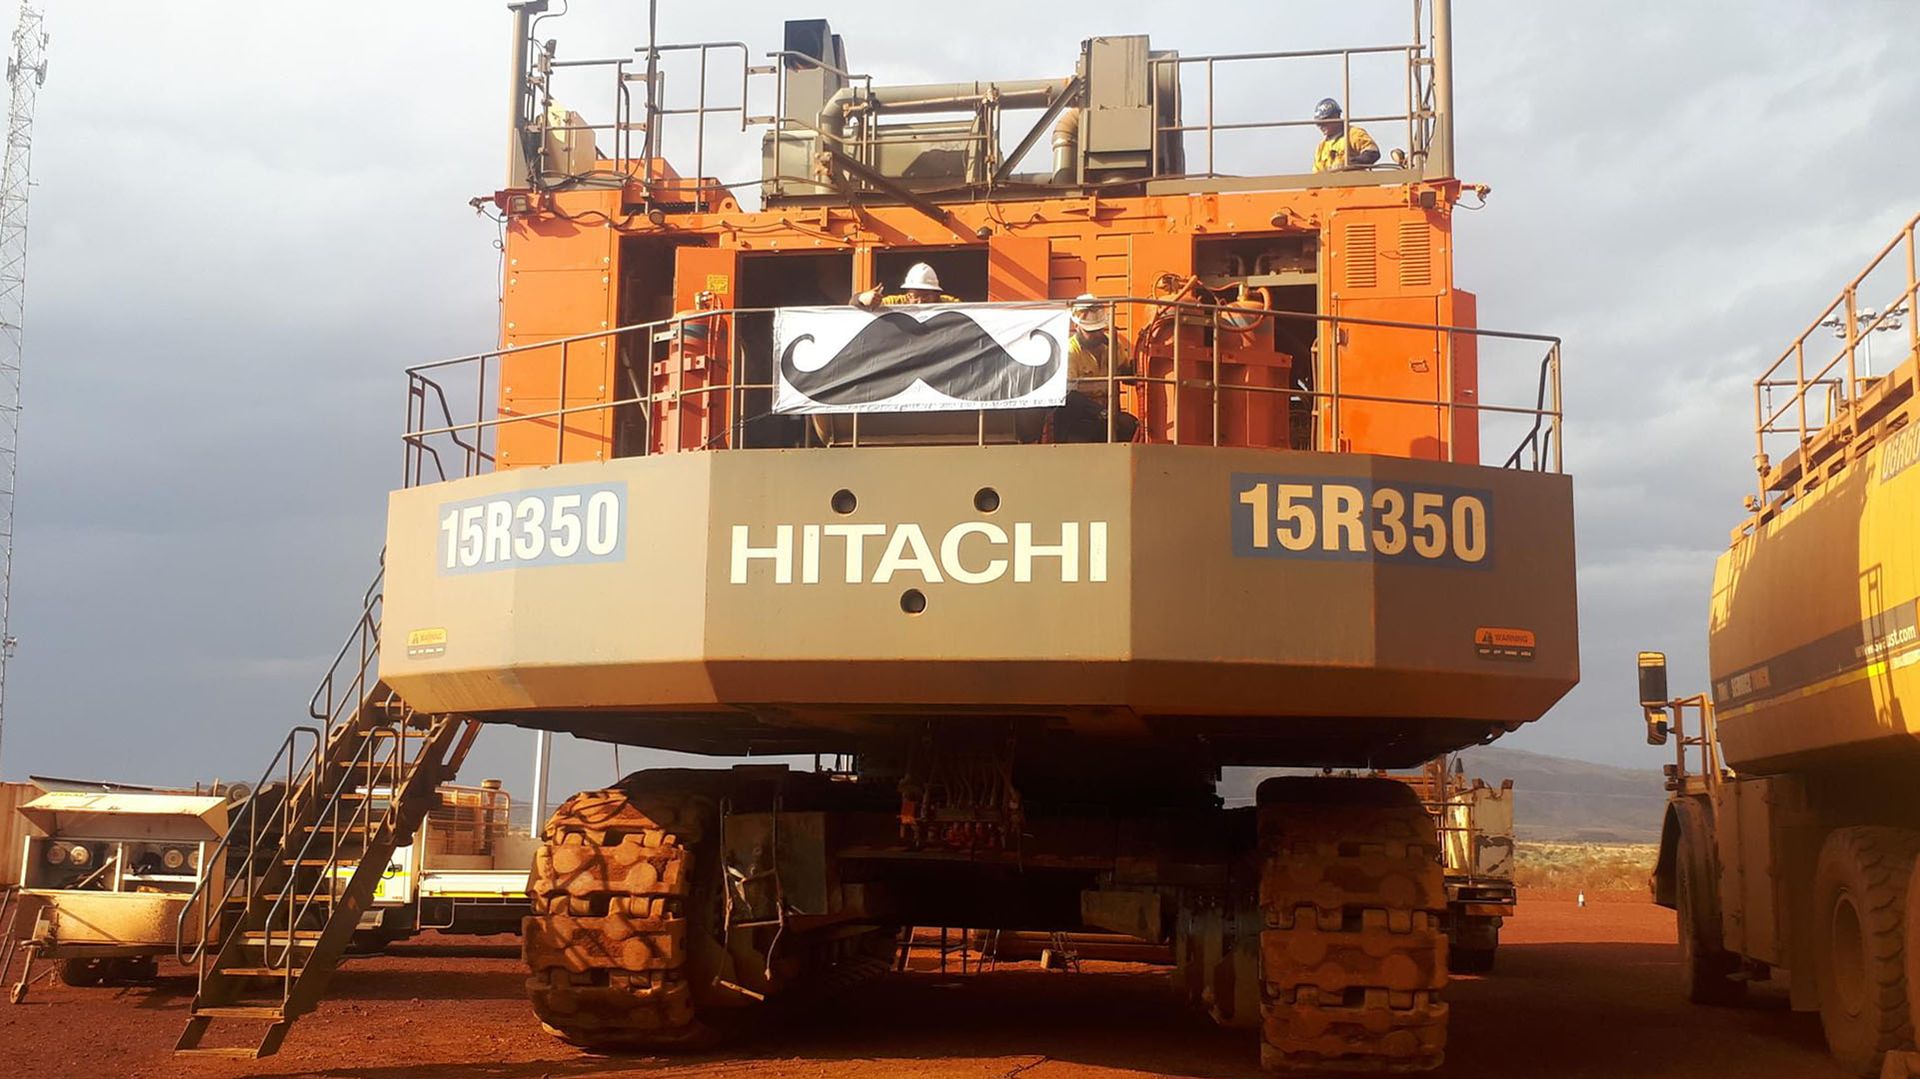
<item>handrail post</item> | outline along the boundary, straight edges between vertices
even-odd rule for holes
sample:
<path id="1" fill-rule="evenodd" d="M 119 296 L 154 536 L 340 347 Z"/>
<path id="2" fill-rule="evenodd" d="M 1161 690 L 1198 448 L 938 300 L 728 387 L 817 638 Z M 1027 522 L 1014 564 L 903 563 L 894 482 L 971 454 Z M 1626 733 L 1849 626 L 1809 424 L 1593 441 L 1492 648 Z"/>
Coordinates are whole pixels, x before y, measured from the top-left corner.
<path id="1" fill-rule="evenodd" d="M 1207 174 L 1210 179 L 1216 176 L 1215 141 L 1215 71 L 1213 58 L 1209 57 L 1206 62 L 1207 100 Z"/>
<path id="2" fill-rule="evenodd" d="M 1351 88 L 1351 53 L 1343 49 L 1340 54 L 1342 65 L 1342 94 L 1341 103 L 1342 145 L 1340 169 L 1352 168 L 1351 118 L 1354 110 Z"/>
<path id="3" fill-rule="evenodd" d="M 1406 78 L 1405 82 L 1406 98 L 1407 146 L 1410 159 L 1417 149 L 1416 133 L 1415 48 L 1412 44 L 1403 52 L 1403 58 Z M 1413 41 L 1419 41 L 1418 10 L 1416 6 L 1414 33 Z"/>
<path id="4" fill-rule="evenodd" d="M 1562 474 L 1564 470 L 1563 458 L 1564 440 L 1562 388 L 1561 343 L 1556 339 L 1550 346 L 1552 379 L 1553 435 L 1553 466 L 1556 474 Z"/>
<path id="5" fill-rule="evenodd" d="M 1905 319 L 1909 334 L 1909 357 L 1920 356 L 1920 279 L 1916 273 L 1916 246 L 1915 221 L 1910 221 L 1907 227 L 1905 239 L 1907 285 L 1904 299 Z"/>
<path id="6" fill-rule="evenodd" d="M 1847 359 L 1847 377 L 1844 401 L 1846 405 L 1850 437 L 1858 437 L 1858 419 L 1855 401 L 1858 395 L 1856 352 L 1859 330 L 1857 318 L 1857 292 L 1855 286 L 1849 285 L 1845 294 L 1845 320 Z"/>
<path id="7" fill-rule="evenodd" d="M 1804 337 L 1795 343 L 1796 402 L 1797 412 L 1798 436 L 1797 448 L 1803 451 L 1808 442 L 1806 411 L 1806 387 L 1804 356 Z"/>
<path id="8" fill-rule="evenodd" d="M 1105 383 L 1105 416 L 1106 422 L 1105 443 L 1113 444 L 1116 432 L 1116 417 L 1119 407 L 1116 379 L 1120 336 L 1117 319 L 1117 304 L 1109 301 L 1106 305 L 1108 330 L 1106 356 L 1104 360 L 1102 373 Z"/>
<path id="9" fill-rule="evenodd" d="M 1341 334 L 1340 319 L 1336 316 L 1329 316 L 1327 324 L 1328 351 L 1329 355 L 1327 362 L 1329 399 L 1329 436 L 1327 444 L 1319 448 L 1328 452 L 1339 452 L 1341 443 Z"/>
<path id="10" fill-rule="evenodd" d="M 1211 314 L 1212 319 L 1211 380 L 1210 390 L 1211 418 L 1211 444 L 1215 447 L 1221 446 L 1221 358 L 1220 354 L 1221 348 L 1222 326 L 1217 307 Z"/>
<path id="11" fill-rule="evenodd" d="M 485 412 L 485 396 L 488 360 L 491 354 L 483 353 L 479 357 L 478 372 L 476 382 L 476 409 L 474 415 L 475 420 L 481 419 Z M 479 458 L 485 431 L 476 431 L 474 444 L 466 449 L 466 465 L 464 471 L 466 478 L 479 474 L 481 470 Z"/>
<path id="12" fill-rule="evenodd" d="M 565 464 L 564 449 L 564 440 L 568 419 L 567 404 L 568 371 L 569 357 L 567 339 L 562 339 L 560 346 L 561 350 L 558 395 L 558 413 L 555 417 L 557 427 L 555 464 Z"/>
<path id="13" fill-rule="evenodd" d="M 1182 413 L 1181 408 L 1182 385 L 1184 380 L 1181 368 L 1180 345 L 1184 329 L 1181 309 L 1176 305 L 1172 311 L 1171 323 L 1173 336 L 1172 345 L 1172 382 L 1171 409 L 1168 426 L 1173 436 L 1171 442 L 1175 445 L 1181 444 Z"/>
<path id="14" fill-rule="evenodd" d="M 686 322 L 677 316 L 673 322 L 674 343 L 670 382 L 671 386 L 671 398 L 673 443 L 666 449 L 674 454 L 682 451 L 684 444 L 684 414 L 686 406 L 684 388 L 686 364 L 684 331 Z"/>

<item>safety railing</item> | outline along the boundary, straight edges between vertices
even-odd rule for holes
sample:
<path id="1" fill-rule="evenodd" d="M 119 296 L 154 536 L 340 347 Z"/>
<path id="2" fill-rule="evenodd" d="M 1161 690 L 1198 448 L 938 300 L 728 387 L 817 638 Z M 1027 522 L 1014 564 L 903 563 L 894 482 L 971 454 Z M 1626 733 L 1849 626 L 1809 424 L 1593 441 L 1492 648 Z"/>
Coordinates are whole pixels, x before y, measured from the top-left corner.
<path id="1" fill-rule="evenodd" d="M 1714 706 L 1710 696 L 1703 693 L 1664 702 L 1675 751 L 1675 763 L 1663 767 L 1668 790 L 1686 793 L 1712 792 L 1729 774 L 1720 752 Z M 1687 719 L 1690 711 L 1695 718 L 1690 725 Z"/>
<path id="2" fill-rule="evenodd" d="M 371 695 L 376 675 L 385 554 L 380 569 L 364 594 L 361 614 L 309 702 L 309 715 L 317 724 L 292 727 L 252 791 L 233 814 L 247 826 L 231 828 L 203 863 L 200 879 L 176 921 L 175 951 L 182 963 L 197 966 L 204 981 L 210 949 L 217 953 L 226 934 L 241 927 L 222 924 L 233 902 L 253 896 L 293 837 L 287 836 L 305 807 L 330 802 L 337 808 L 343 784 L 371 779 L 374 768 L 345 767 L 335 790 L 325 794 L 316 788 L 329 750 L 345 723 Z M 290 889 L 277 898 L 265 924 L 269 933 L 284 921 L 289 943 L 294 925 L 304 922 L 315 895 L 295 896 Z M 312 830 L 301 841 L 294 859 L 307 858 L 320 831 Z M 200 924 L 188 947 L 189 920 L 197 916 Z M 306 899 L 297 909 L 287 904 L 289 898 Z M 375 740 L 369 739 L 361 754 L 373 749 Z M 368 800 L 357 803 L 365 812 Z"/>
<path id="3" fill-rule="evenodd" d="M 813 153 L 831 147 L 871 170 L 878 167 L 881 146 L 928 141 L 966 145 L 975 167 L 942 190 L 1008 191 L 1059 188 L 1050 173 L 1018 180 L 1011 170 L 1039 146 L 1062 109 L 1085 104 L 1079 77 L 1027 81 L 1057 82 L 1064 92 L 1004 100 L 1000 88 L 982 82 L 978 93 L 943 110 L 972 119 L 890 132 L 869 113 L 885 110 L 870 74 L 841 69 L 819 58 L 789 50 L 765 51 L 758 62 L 746 42 L 726 40 L 667 43 L 650 40 L 625 57 L 558 60 L 542 26 L 562 11 L 535 17 L 516 54 L 525 57 L 514 123 L 529 175 L 539 187 L 596 179 L 639 182 L 646 203 L 685 203 L 692 187 L 702 194 L 759 188 L 770 196 L 827 194 L 834 186 L 818 169 Z M 1199 181 L 1231 176 L 1297 176 L 1310 170 L 1277 166 L 1266 146 L 1242 159 L 1218 151 L 1222 136 L 1310 129 L 1320 122 L 1293 108 L 1266 118 L 1240 118 L 1276 97 L 1276 80 L 1304 104 L 1336 93 L 1346 110 L 1342 127 L 1374 125 L 1403 136 L 1407 168 L 1428 177 L 1452 176 L 1450 0 L 1414 0 L 1408 40 L 1351 47 L 1188 56 L 1169 53 L 1148 59 L 1152 126 L 1149 179 Z M 823 130 L 816 116 L 791 116 L 784 73 L 788 67 L 819 68 L 832 74 L 850 91 L 847 131 Z M 538 161 L 547 135 L 595 140 L 590 170 L 553 174 Z M 760 138 L 743 138 L 753 127 L 767 128 L 773 170 L 722 178 L 714 165 L 745 170 L 766 163 Z M 655 162 L 692 162 L 690 179 L 666 179 Z M 1398 70 L 1355 72 L 1356 63 L 1398 58 Z M 1007 112 L 1041 113 L 1036 125 L 1002 126 Z M 1216 78 L 1253 74 L 1246 86 L 1222 93 Z M 605 120 L 564 121 L 567 106 L 580 106 Z M 1182 117 L 1182 104 L 1198 97 L 1203 117 L 1191 122 Z M 788 154 L 790 138 L 809 142 L 810 152 Z M 1165 154 L 1168 138 L 1182 146 L 1177 160 Z M 861 191 L 871 187 L 860 176 L 844 178 Z M 1384 159 L 1376 168 L 1396 168 L 1400 162 Z M 1190 136 L 1202 153 L 1187 152 Z M 1337 63 L 1337 71 L 1308 69 Z M 770 109 L 756 114 L 756 98 Z"/>
<path id="4" fill-rule="evenodd" d="M 1916 276 L 1916 232 L 1919 215 L 1908 221 L 1754 383 L 1755 464 L 1758 475 L 1757 510 L 1768 509 L 1770 496 L 1784 499 L 1813 474 L 1808 457 L 1858 437 L 1863 423 L 1872 421 L 1871 405 L 1882 396 L 1887 376 L 1920 354 L 1920 318 L 1915 317 L 1920 294 L 1920 276 Z M 1897 345 L 1893 357 L 1874 362 L 1875 340 Z M 1826 336 L 1839 340 L 1836 350 L 1827 357 L 1814 342 Z M 1863 301 L 1875 295 L 1887 297 L 1877 308 Z"/>
<path id="5" fill-rule="evenodd" d="M 1122 440 L 1120 412 L 1139 408 L 1137 442 L 1340 451 L 1352 449 L 1341 433 L 1351 412 L 1411 410 L 1431 424 L 1438 460 L 1555 472 L 1562 471 L 1561 342 L 1545 335 L 1162 299 L 1115 298 L 1097 301 L 1123 336 L 1100 376 L 1072 380 L 1077 391 L 1103 393 L 1106 423 L 1103 441 Z M 844 437 L 805 421 L 779 442 L 756 436 L 757 425 L 782 414 L 770 410 L 775 381 L 743 377 L 748 370 L 773 371 L 771 338 L 748 345 L 739 329 L 746 320 L 771 318 L 776 308 L 739 308 L 692 312 L 667 319 L 417 365 L 407 370 L 409 400 L 436 402 L 433 414 L 412 410 L 404 441 L 406 486 L 479 474 L 494 467 L 496 454 L 480 450 L 512 432 L 526 441 L 552 439 L 543 462 L 566 461 L 584 438 L 604 457 L 784 444 L 790 448 L 863 443 L 860 413 L 847 414 Z M 1234 382 L 1228 341 L 1271 329 L 1272 319 L 1307 324 L 1300 334 L 1318 339 L 1328 358 L 1318 364 L 1302 356 L 1281 383 Z M 1406 364 L 1433 372 L 1435 391 L 1427 396 L 1356 391 L 1361 364 Z M 1261 400 L 1285 422 L 1284 432 L 1261 441 L 1235 434 L 1227 409 Z M 1377 351 L 1346 342 L 1362 330 L 1418 334 L 1428 355 L 1408 358 L 1397 345 Z M 689 327 L 694 324 L 728 327 L 726 349 L 713 356 L 689 354 Z M 969 409 L 972 433 L 944 437 L 947 442 L 986 444 L 991 420 L 1007 410 Z M 1492 345 L 1524 346 L 1524 363 L 1494 373 L 1487 362 Z M 523 410 L 505 399 L 494 409 L 485 388 L 512 382 L 514 401 L 538 401 L 547 406 Z M 1509 452 L 1461 454 L 1486 440 L 1491 425 L 1508 439 Z M 505 378 L 506 364 L 538 360 L 546 373 L 525 369 Z M 472 400 L 473 412 L 457 416 L 445 404 Z M 1030 430 L 1012 441 L 1046 441 L 1046 432 Z M 582 382 L 605 391 L 583 394 L 570 388 Z M 1010 440 L 996 424 L 994 441 Z"/>
<path id="6" fill-rule="evenodd" d="M 1303 113 L 1288 113 L 1276 119 L 1224 121 L 1217 79 L 1224 70 L 1257 69 L 1256 79 L 1269 82 L 1281 65 L 1314 60 L 1339 61 L 1338 101 L 1342 104 L 1341 135 L 1345 141 L 1354 126 L 1389 124 L 1403 135 L 1405 162 L 1393 161 L 1390 150 L 1374 168 L 1423 167 L 1436 152 L 1437 114 L 1431 43 L 1420 39 L 1420 5 L 1416 4 L 1415 39 L 1409 43 L 1358 47 L 1153 58 L 1154 88 L 1172 83 L 1183 100 L 1191 96 L 1182 77 L 1191 73 L 1200 77 L 1201 121 L 1157 125 L 1157 134 L 1180 137 L 1197 136 L 1202 140 L 1204 168 L 1184 167 L 1183 179 L 1218 178 L 1230 174 L 1219 168 L 1217 144 L 1222 133 L 1273 132 L 1318 128 L 1324 121 Z M 1361 108 L 1357 103 L 1353 65 L 1357 57 L 1400 57 L 1404 75 L 1404 100 L 1394 109 Z M 1159 154 L 1162 140 L 1155 138 L 1154 176 L 1163 176 Z M 1377 94 L 1367 93 L 1357 99 L 1371 105 Z M 1376 136 L 1385 129 L 1376 128 L 1368 133 Z M 1335 88 L 1329 86 L 1324 95 L 1331 96 Z"/>
<path id="7" fill-rule="evenodd" d="M 176 919 L 175 954 L 182 964 L 198 966 L 203 980 L 210 951 L 217 952 L 223 941 L 215 932 L 222 926 L 222 915 L 235 900 L 252 896 L 263 874 L 259 864 L 279 851 L 280 839 L 288 829 L 298 781 L 316 768 L 324 742 L 320 730 L 309 726 L 292 727 L 234 818 L 246 822 L 245 829 L 233 826 L 202 862 L 199 881 Z M 188 945 L 190 920 L 197 917 L 199 924 Z M 245 846 L 237 851 L 233 848 L 244 838 Z"/>

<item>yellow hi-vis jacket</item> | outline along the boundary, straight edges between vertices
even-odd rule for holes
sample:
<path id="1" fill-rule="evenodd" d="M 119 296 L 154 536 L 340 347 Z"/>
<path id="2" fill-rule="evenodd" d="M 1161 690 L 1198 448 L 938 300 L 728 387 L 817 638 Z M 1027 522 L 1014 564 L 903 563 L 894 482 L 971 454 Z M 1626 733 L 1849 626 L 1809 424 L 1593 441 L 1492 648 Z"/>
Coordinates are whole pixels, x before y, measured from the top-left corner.
<path id="1" fill-rule="evenodd" d="M 1378 145 L 1368 132 L 1358 126 L 1348 126 L 1345 137 L 1338 135 L 1324 139 L 1319 143 L 1315 156 L 1314 169 L 1316 173 L 1342 170 L 1347 167 L 1348 143 L 1356 154 L 1370 150 L 1378 151 Z"/>

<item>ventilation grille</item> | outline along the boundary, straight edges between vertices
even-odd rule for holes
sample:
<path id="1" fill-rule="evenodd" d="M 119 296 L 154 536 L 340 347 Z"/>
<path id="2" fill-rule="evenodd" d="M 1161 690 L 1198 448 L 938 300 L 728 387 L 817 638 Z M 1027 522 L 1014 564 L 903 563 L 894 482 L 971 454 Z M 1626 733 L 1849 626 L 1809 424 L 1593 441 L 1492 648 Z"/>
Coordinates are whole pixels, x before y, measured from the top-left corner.
<path id="1" fill-rule="evenodd" d="M 1377 252 L 1377 226 L 1371 223 L 1355 223 L 1344 226 L 1344 243 L 1346 258 L 1344 281 L 1345 287 L 1351 289 L 1370 289 L 1378 286 Z"/>
<path id="2" fill-rule="evenodd" d="M 1399 268 L 1399 284 L 1404 288 L 1432 286 L 1433 281 L 1431 239 L 1431 231 L 1424 222 L 1407 221 L 1399 224 L 1400 263 Z"/>

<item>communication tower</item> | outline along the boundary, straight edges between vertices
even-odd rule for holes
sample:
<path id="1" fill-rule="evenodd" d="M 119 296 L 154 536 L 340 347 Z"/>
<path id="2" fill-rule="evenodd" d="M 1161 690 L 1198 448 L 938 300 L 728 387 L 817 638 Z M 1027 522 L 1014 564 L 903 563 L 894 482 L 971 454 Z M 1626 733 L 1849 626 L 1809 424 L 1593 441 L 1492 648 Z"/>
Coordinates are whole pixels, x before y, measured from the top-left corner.
<path id="1" fill-rule="evenodd" d="M 42 11 L 23 2 L 14 34 L 7 69 L 10 97 L 3 165 L 0 169 L 0 476 L 0 634 L 0 734 L 4 733 L 7 664 L 17 643 L 10 628 L 14 517 L 21 407 L 21 385 L 32 125 L 38 92 L 46 76 L 45 48 L 47 43 Z"/>

